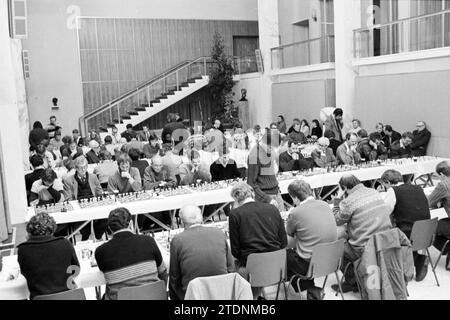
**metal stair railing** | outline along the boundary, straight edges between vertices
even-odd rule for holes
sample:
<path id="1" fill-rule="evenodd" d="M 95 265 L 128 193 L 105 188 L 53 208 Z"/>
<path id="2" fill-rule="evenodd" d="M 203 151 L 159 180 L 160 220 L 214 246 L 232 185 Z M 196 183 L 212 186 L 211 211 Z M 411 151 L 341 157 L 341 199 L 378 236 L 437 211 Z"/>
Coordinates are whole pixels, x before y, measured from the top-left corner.
<path id="1" fill-rule="evenodd" d="M 79 120 L 81 130 L 84 137 L 87 133 L 89 128 L 89 122 L 95 120 L 95 123 L 121 124 L 125 119 L 129 119 L 131 115 L 137 114 L 137 110 L 144 110 L 148 107 L 152 107 L 152 103 L 156 103 L 184 87 L 209 74 L 210 67 L 215 62 L 209 57 L 200 57 L 194 60 L 182 62 L 176 66 L 140 85 L 134 89 L 82 116 Z"/>

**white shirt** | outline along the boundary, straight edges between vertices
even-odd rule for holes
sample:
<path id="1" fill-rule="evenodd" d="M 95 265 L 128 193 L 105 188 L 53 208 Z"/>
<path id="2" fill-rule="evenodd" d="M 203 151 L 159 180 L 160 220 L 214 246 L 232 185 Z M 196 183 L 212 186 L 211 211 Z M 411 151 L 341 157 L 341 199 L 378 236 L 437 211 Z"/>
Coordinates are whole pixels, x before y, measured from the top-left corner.
<path id="1" fill-rule="evenodd" d="M 382 194 L 383 199 L 387 206 L 389 210 L 389 215 L 392 214 L 396 204 L 396 198 L 395 193 L 392 187 L 388 189 L 387 192 L 383 193 Z M 404 183 L 399 183 L 395 186 L 399 186 L 403 184 Z"/>

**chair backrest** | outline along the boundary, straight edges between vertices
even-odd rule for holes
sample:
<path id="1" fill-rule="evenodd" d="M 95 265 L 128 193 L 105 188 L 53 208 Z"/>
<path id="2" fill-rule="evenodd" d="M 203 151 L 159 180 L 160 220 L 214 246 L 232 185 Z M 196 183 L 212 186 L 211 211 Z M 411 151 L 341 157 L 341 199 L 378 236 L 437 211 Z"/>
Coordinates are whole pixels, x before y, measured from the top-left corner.
<path id="1" fill-rule="evenodd" d="M 248 256 L 246 268 L 249 275 L 249 281 L 252 287 L 265 287 L 279 283 L 281 280 L 286 278 L 286 249 L 282 249 L 276 251 L 264 253 L 253 253 Z"/>
<path id="2" fill-rule="evenodd" d="M 196 278 L 190 281 L 186 291 L 185 300 L 253 300 L 253 294 L 249 283 L 237 273 L 230 273 L 216 276 L 202 277 Z"/>
<path id="3" fill-rule="evenodd" d="M 119 289 L 118 294 L 118 300 L 167 300 L 167 296 L 166 285 L 162 279 L 158 281 L 154 282 L 140 286 L 126 287 Z"/>
<path id="4" fill-rule="evenodd" d="M 83 289 L 79 288 L 80 289 L 76 289 L 62 292 L 58 293 L 45 295 L 36 296 L 32 299 L 35 300 L 86 300 L 86 297 Z"/>
<path id="5" fill-rule="evenodd" d="M 334 242 L 319 244 L 313 248 L 312 253 L 308 275 L 315 278 L 326 276 L 339 270 L 341 262 L 344 252 L 344 240 L 342 239 Z"/>
<path id="6" fill-rule="evenodd" d="M 438 223 L 438 217 L 433 219 L 416 221 L 413 225 L 412 232 L 411 230 L 410 240 L 412 244 L 412 251 L 416 251 L 428 248 L 433 244 L 434 238 Z"/>

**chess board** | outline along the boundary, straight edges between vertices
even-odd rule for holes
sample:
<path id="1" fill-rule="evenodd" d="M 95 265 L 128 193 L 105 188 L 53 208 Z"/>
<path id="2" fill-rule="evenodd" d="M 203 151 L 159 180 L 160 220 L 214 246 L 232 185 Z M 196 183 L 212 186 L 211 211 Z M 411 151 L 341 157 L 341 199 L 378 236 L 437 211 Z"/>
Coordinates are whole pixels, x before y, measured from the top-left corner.
<path id="1" fill-rule="evenodd" d="M 150 199 L 154 198 L 154 196 L 151 192 L 141 191 L 139 192 L 126 193 L 115 196 L 120 203 L 128 203 L 138 201 L 150 200 Z"/>
<path id="2" fill-rule="evenodd" d="M 87 199 L 83 199 L 78 201 L 80 208 L 85 209 L 83 208 L 88 208 L 104 206 L 111 205 L 115 203 L 115 198 L 112 196 L 104 196 L 100 197 L 95 197 Z"/>
<path id="3" fill-rule="evenodd" d="M 47 213 L 51 214 L 52 213 L 65 212 L 69 211 L 74 210 L 74 209 L 71 204 L 67 201 L 66 201 L 62 203 L 51 204 L 40 206 L 36 206 L 35 208 L 35 212 L 36 214 L 43 213 Z"/>

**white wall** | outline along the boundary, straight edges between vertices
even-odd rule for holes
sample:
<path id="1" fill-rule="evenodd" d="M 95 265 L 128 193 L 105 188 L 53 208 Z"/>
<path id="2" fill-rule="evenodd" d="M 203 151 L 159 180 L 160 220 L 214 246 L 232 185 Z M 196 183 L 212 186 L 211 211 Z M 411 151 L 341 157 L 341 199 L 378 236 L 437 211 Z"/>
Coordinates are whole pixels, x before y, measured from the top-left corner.
<path id="1" fill-rule="evenodd" d="M 233 87 L 233 91 L 237 100 L 239 100 L 241 96 L 241 89 L 245 88 L 247 91 L 247 98 L 249 102 L 249 116 L 251 128 L 252 127 L 257 124 L 261 125 L 263 127 L 269 124 L 265 115 L 265 112 L 262 112 L 263 105 L 263 95 L 264 85 L 263 80 L 260 73 L 252 73 L 238 76 L 239 81 L 235 83 L 235 86 Z M 244 128 L 245 130 L 249 128 Z"/>
<path id="2" fill-rule="evenodd" d="M 257 20 L 257 0 L 126 0 L 28 0 L 28 22 L 29 38 L 23 42 L 24 49 L 30 50 L 30 78 L 27 82 L 27 95 L 31 122 L 41 120 L 44 125 L 48 123 L 50 115 L 56 115 L 59 123 L 63 128 L 63 133 L 69 133 L 73 128 L 78 127 L 78 119 L 83 113 L 81 80 L 79 63 L 77 33 L 74 27 L 74 17 L 78 15 L 84 16 L 107 17 L 142 18 L 202 19 L 225 20 Z M 58 97 L 61 108 L 57 111 L 51 111 L 51 101 L 52 97 Z"/>
<path id="3" fill-rule="evenodd" d="M 0 152 L 3 159 L 4 170 L 3 174 L 7 200 L 7 210 L 11 218 L 11 224 L 23 222 L 26 214 L 26 195 L 23 171 L 23 149 L 21 125 L 19 122 L 20 106 L 24 106 L 24 101 L 20 97 L 24 97 L 23 86 L 18 85 L 22 72 L 17 62 L 20 58 L 16 56 L 21 52 L 17 48 L 18 46 L 20 50 L 20 41 L 9 39 L 9 32 L 7 12 L 7 2 L 4 0 L 0 2 L 0 68 L 1 72 L 0 81 L 0 135 L 1 141 L 0 148 Z M 25 117 L 22 114 L 22 125 Z"/>

